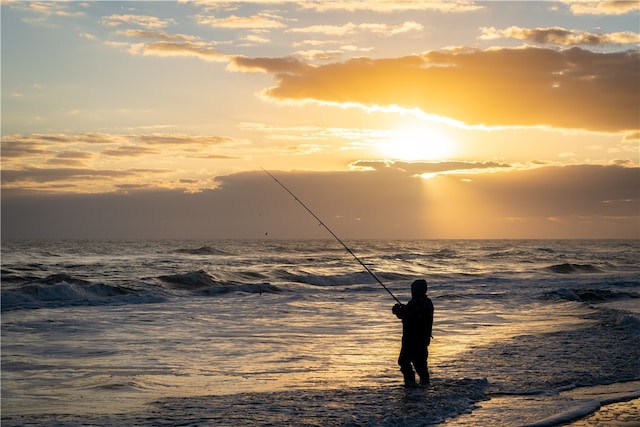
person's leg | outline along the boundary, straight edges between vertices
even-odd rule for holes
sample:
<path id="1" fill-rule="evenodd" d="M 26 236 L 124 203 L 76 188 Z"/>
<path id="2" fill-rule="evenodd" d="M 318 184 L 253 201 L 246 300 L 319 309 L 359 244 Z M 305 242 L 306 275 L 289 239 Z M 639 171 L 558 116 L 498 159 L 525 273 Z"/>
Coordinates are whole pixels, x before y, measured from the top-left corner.
<path id="1" fill-rule="evenodd" d="M 430 381 L 429 373 L 427 365 L 428 352 L 428 348 L 425 346 L 420 346 L 415 348 L 412 357 L 412 362 L 420 378 L 420 385 L 428 385 Z"/>
<path id="2" fill-rule="evenodd" d="M 415 373 L 412 367 L 412 358 L 410 353 L 404 344 L 401 349 L 400 354 L 398 360 L 398 364 L 403 375 L 404 381 L 405 386 L 412 386 L 416 384 L 415 377 Z"/>

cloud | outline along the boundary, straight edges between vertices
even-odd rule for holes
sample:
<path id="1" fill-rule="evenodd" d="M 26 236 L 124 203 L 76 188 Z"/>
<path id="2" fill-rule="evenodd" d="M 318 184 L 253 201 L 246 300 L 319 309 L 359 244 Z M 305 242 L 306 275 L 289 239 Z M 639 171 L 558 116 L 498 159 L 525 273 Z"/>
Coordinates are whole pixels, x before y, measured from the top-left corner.
<path id="1" fill-rule="evenodd" d="M 132 135 L 131 138 L 146 144 L 157 145 L 179 145 L 177 146 L 193 145 L 204 146 L 226 144 L 234 142 L 232 138 L 227 137 L 203 135 L 166 134 L 152 134 L 150 135 L 144 134 L 142 135 Z"/>
<path id="2" fill-rule="evenodd" d="M 625 135 L 624 138 L 625 141 L 631 141 L 640 140 L 640 131 L 635 131 L 637 132 L 632 132 L 628 134 Z"/>
<path id="3" fill-rule="evenodd" d="M 158 151 L 147 147 L 145 147 L 126 145 L 128 146 L 121 146 L 111 149 L 106 149 L 101 152 L 101 154 L 106 156 L 113 157 L 136 157 L 159 153 Z"/>
<path id="4" fill-rule="evenodd" d="M 360 144 L 369 146 L 380 140 L 388 137 L 389 132 L 378 129 L 362 128 L 334 127 L 307 125 L 301 125 L 281 126 L 255 122 L 243 122 L 239 124 L 239 128 L 245 130 L 260 132 L 264 134 L 264 138 L 270 141 L 280 141 L 302 143 L 301 147 L 307 152 L 309 147 L 314 147 L 314 151 L 318 151 L 320 147 L 327 148 L 329 141 L 333 144 L 344 141 L 348 144 Z M 275 146 L 269 150 L 276 150 Z"/>
<path id="5" fill-rule="evenodd" d="M 239 38 L 247 43 L 244 44 L 246 45 L 261 44 L 266 44 L 271 42 L 271 40 L 261 35 L 255 34 L 250 34 Z"/>
<path id="6" fill-rule="evenodd" d="M 106 145 L 122 143 L 124 139 L 114 135 L 89 133 L 72 135 L 56 133 L 58 134 L 33 134 L 28 136 L 18 135 L 9 135 L 3 136 L 1 144 L 1 151 L 2 162 L 5 169 L 17 165 L 22 166 L 44 162 L 51 165 L 84 166 L 86 161 L 94 156 L 93 150 L 87 149 L 87 144 L 102 144 Z"/>
<path id="7" fill-rule="evenodd" d="M 242 157 L 236 156 L 225 155 L 215 154 L 201 154 L 197 155 L 190 155 L 186 157 L 199 159 L 220 160 L 237 160 L 242 159 Z M 181 180 L 181 182 L 186 182 L 183 180 Z"/>
<path id="8" fill-rule="evenodd" d="M 87 40 L 96 40 L 97 38 L 96 36 L 90 33 L 86 32 L 81 32 L 77 34 L 82 38 L 86 39 Z"/>
<path id="9" fill-rule="evenodd" d="M 85 12 L 78 10 L 70 10 L 80 2 L 66 2 L 44 1 L 22 1 L 6 0 L 2 2 L 2 6 L 17 8 L 31 12 L 40 17 L 36 18 L 27 18 L 23 19 L 24 22 L 36 24 L 41 24 L 45 22 L 47 18 L 54 16 L 61 17 L 80 17 L 85 16 Z"/>
<path id="10" fill-rule="evenodd" d="M 425 113 L 447 117 L 470 125 L 487 126 L 545 126 L 606 132 L 619 132 L 637 129 L 640 104 L 640 53 L 636 51 L 601 53 L 575 48 L 560 51 L 546 48 L 526 47 L 522 48 L 495 48 L 484 50 L 466 48 L 430 51 L 423 54 L 396 58 L 376 59 L 361 57 L 344 62 L 313 66 L 291 58 L 257 58 L 235 57 L 231 59 L 231 69 L 274 73 L 278 85 L 265 91 L 265 95 L 278 100 L 309 101 L 376 107 L 399 107 L 407 109 L 419 109 Z"/>
<path id="11" fill-rule="evenodd" d="M 115 15 L 106 16 L 101 19 L 102 24 L 107 27 L 117 27 L 124 24 L 129 25 L 133 25 L 145 28 L 149 30 L 157 30 L 162 29 L 171 24 L 175 24 L 175 19 L 161 19 L 155 16 L 141 15 L 130 15 L 132 14 L 123 15 L 113 14 Z"/>
<path id="12" fill-rule="evenodd" d="M 473 170 L 499 169 L 512 168 L 509 164 L 490 161 L 488 162 L 470 162 L 458 161 L 436 162 L 415 162 L 385 161 L 358 160 L 349 165 L 355 168 L 369 168 L 375 170 L 396 170 L 414 175 L 433 174 L 447 172 L 467 173 Z"/>
<path id="13" fill-rule="evenodd" d="M 640 3 L 636 1 L 607 0 L 603 1 L 577 0 L 559 0 L 563 3 L 567 4 L 572 12 L 577 15 L 589 14 L 590 15 L 620 15 L 640 10 Z"/>
<path id="14" fill-rule="evenodd" d="M 295 51 L 294 55 L 302 58 L 307 61 L 328 61 L 335 60 L 343 56 L 343 51 L 339 50 L 313 50 L 299 51 Z"/>
<path id="15" fill-rule="evenodd" d="M 158 133 L 154 134 L 114 134 L 85 133 L 81 134 L 55 134 L 9 135 L 2 139 L 2 191 L 21 188 L 44 193 L 63 190 L 80 192 L 97 191 L 112 191 L 126 185 L 148 188 L 154 187 L 173 188 L 181 184 L 177 180 L 205 174 L 204 170 L 182 169 L 154 169 L 156 165 L 169 159 L 175 162 L 194 163 L 186 159 L 237 159 L 241 156 L 227 154 L 240 145 L 246 145 L 246 141 L 236 140 L 225 136 Z M 160 174 L 170 174 L 170 180 L 159 181 L 154 177 Z M 138 165 L 151 165 L 149 169 L 131 169 L 131 163 Z M 211 186 L 210 182 L 201 184 Z"/>
<path id="16" fill-rule="evenodd" d="M 455 0 L 451 1 L 435 0 L 407 0 L 403 1 L 387 0 L 371 0 L 367 1 L 349 0 L 329 0 L 331 1 L 305 2 L 300 3 L 301 8 L 315 10 L 319 12 L 326 12 L 338 10 L 354 12 L 359 11 L 390 12 L 415 11 L 423 11 L 427 10 L 448 13 L 460 13 L 477 11 L 483 8 L 483 7 L 470 0 Z"/>
<path id="17" fill-rule="evenodd" d="M 504 38 L 512 38 L 542 44 L 554 44 L 564 46 L 589 45 L 593 46 L 615 44 L 635 44 L 640 43 L 640 35 L 631 31 L 601 34 L 574 30 L 570 30 L 559 27 L 553 27 L 529 29 L 513 26 L 503 30 L 499 30 L 493 27 L 481 27 L 482 34 L 479 38 L 485 40 L 492 40 Z"/>
<path id="18" fill-rule="evenodd" d="M 69 159 L 85 159 L 92 158 L 94 154 L 85 152 L 77 151 L 64 151 L 62 152 L 58 153 L 57 152 L 56 157 L 60 158 Z"/>
<path id="19" fill-rule="evenodd" d="M 273 14 L 263 13 L 250 16 L 237 16 L 233 15 L 222 18 L 218 18 L 214 16 L 206 15 L 197 15 L 195 18 L 196 22 L 201 25 L 205 25 L 216 28 L 245 29 L 255 29 L 259 28 L 266 29 L 274 29 L 286 27 L 281 21 L 282 18 Z"/>
<path id="20" fill-rule="evenodd" d="M 425 28 L 420 24 L 414 21 L 409 21 L 396 25 L 392 25 L 381 23 L 368 23 L 354 24 L 350 22 L 343 25 L 316 25 L 304 27 L 290 28 L 285 32 L 294 33 L 298 33 L 321 34 L 331 36 L 343 36 L 357 32 L 368 32 L 384 36 L 391 36 L 405 33 L 422 31 Z"/>
<path id="21" fill-rule="evenodd" d="M 29 10 L 47 15 L 55 14 L 60 11 L 60 4 L 55 2 L 34 1 L 27 3 Z"/>
<path id="22" fill-rule="evenodd" d="M 8 135 L 2 138 L 2 157 L 14 157 L 22 155 L 40 154 L 48 148 L 65 147 L 73 145 L 111 145 L 116 144 L 123 145 L 127 144 L 131 145 L 142 144 L 153 146 L 160 145 L 182 147 L 202 147 L 236 143 L 240 142 L 229 137 L 212 135 L 193 135 L 177 133 L 126 134 L 81 133 L 75 134 L 55 134 Z"/>
<path id="23" fill-rule="evenodd" d="M 132 135 L 112 134 L 90 132 L 85 133 L 69 134 L 58 133 L 52 134 L 35 133 L 28 135 L 24 135 L 16 134 L 3 136 L 2 141 L 2 156 L 5 157 L 5 152 L 12 147 L 23 147 L 34 146 L 43 147 L 66 146 L 73 144 L 98 144 L 103 145 L 123 143 L 129 139 Z"/>
<path id="24" fill-rule="evenodd" d="M 183 42 L 183 43 L 164 41 L 159 41 L 144 45 L 132 51 L 132 53 L 140 53 L 147 56 L 162 56 L 166 57 L 183 56 L 193 56 L 208 61 L 228 62 L 228 56 L 210 45 L 212 44 L 193 42 Z"/>
<path id="25" fill-rule="evenodd" d="M 66 166 L 79 168 L 88 166 L 88 160 L 94 159 L 94 154 L 86 152 L 78 151 L 64 151 L 62 152 L 56 153 L 54 157 L 47 160 L 45 164 L 51 165 L 62 166 Z"/>
<path id="26" fill-rule="evenodd" d="M 24 142 L 14 139 L 9 140 L 3 140 L 1 152 L 3 162 L 9 159 L 20 159 L 22 158 L 40 155 L 47 153 L 46 147 L 42 144 L 35 143 L 30 141 Z"/>
<path id="27" fill-rule="evenodd" d="M 234 71 L 253 72 L 276 73 L 287 73 L 304 74 L 306 70 L 312 69 L 312 66 L 293 57 L 279 58 L 269 58 L 265 57 L 251 58 L 243 56 L 235 56 L 230 58 L 229 69 Z"/>
<path id="28" fill-rule="evenodd" d="M 472 187 L 479 197 L 484 198 L 494 206 L 500 206 L 506 215 L 514 217 L 535 216 L 602 215 L 638 217 L 639 213 L 637 209 L 640 198 L 640 183 L 638 179 L 640 168 L 617 165 L 573 165 L 545 167 L 511 173 L 507 172 L 468 176 L 472 181 Z M 629 202 L 612 211 L 608 205 L 610 200 L 625 200 Z"/>
<path id="29" fill-rule="evenodd" d="M 50 183 L 60 181 L 95 180 L 125 178 L 145 174 L 156 174 L 169 172 L 168 170 L 154 169 L 103 170 L 83 168 L 45 168 L 29 167 L 24 169 L 2 170 L 2 177 L 3 185 L 7 184 L 24 183 Z"/>
<path id="30" fill-rule="evenodd" d="M 129 30 L 120 30 L 116 32 L 116 34 L 134 38 L 145 38 L 158 39 L 171 42 L 180 41 L 185 41 L 194 42 L 199 40 L 200 37 L 183 34 L 172 34 L 164 32 L 158 31 L 150 31 L 127 29 Z"/>
<path id="31" fill-rule="evenodd" d="M 402 34 L 412 32 L 420 32 L 424 30 L 424 26 L 414 21 L 408 21 L 398 25 L 390 25 L 378 23 L 367 23 L 359 24 L 358 27 L 360 30 L 367 31 L 383 36 L 393 36 L 398 34 Z"/>
<path id="32" fill-rule="evenodd" d="M 343 25 L 332 25 L 322 24 L 304 27 L 296 28 L 291 28 L 287 30 L 287 32 L 296 33 L 304 33 L 319 34 L 335 36 L 343 36 L 352 33 L 356 30 L 357 26 L 352 23 L 348 23 Z"/>
<path id="33" fill-rule="evenodd" d="M 507 169 L 501 172 L 439 176 L 426 181 L 396 169 L 385 169 L 363 172 L 272 172 L 342 238 L 640 238 L 638 207 L 640 190 L 639 169 L 616 166 L 577 165 L 568 167 L 542 167 L 532 170 Z M 311 216 L 262 171 L 219 176 L 217 189 L 190 194 L 181 189 L 152 191 L 122 183 L 128 194 L 58 195 L 36 195 L 24 192 L 3 191 L 2 216 L 2 238 L 30 237 L 47 238 L 264 238 L 266 232 L 272 238 L 330 238 Z"/>

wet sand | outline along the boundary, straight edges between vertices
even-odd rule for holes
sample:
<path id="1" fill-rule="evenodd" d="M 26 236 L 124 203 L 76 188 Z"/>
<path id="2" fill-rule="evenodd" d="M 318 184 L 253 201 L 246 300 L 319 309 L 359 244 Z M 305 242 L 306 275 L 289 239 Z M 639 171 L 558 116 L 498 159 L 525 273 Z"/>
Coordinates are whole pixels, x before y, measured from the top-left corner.
<path id="1" fill-rule="evenodd" d="M 495 395 L 488 400 L 478 402 L 474 411 L 444 422 L 447 427 L 470 427 L 480 425 L 545 427 L 557 426 L 588 427 L 640 427 L 640 380 L 604 385 L 577 388 L 556 394 L 511 395 L 507 394 Z"/>
<path id="2" fill-rule="evenodd" d="M 612 426 L 621 427 L 640 427 L 640 399 L 635 399 L 631 401 L 615 403 L 603 406 L 598 411 L 587 417 L 568 424 L 573 427 L 608 427 Z"/>

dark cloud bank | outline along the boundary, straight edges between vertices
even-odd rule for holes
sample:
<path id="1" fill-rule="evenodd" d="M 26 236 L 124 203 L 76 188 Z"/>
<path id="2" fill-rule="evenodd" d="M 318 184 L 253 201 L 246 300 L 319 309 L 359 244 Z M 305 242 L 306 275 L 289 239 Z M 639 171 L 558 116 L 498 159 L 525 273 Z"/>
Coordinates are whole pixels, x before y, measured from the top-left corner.
<path id="1" fill-rule="evenodd" d="M 639 211 L 640 169 L 620 166 L 580 166 L 546 167 L 525 171 L 506 171 L 489 174 L 442 175 L 426 181 L 394 166 L 372 171 L 319 173 L 275 172 L 278 177 L 342 238 L 640 238 Z M 2 199 L 2 238 L 331 238 L 324 229 L 286 193 L 263 172 L 248 172 L 219 177 L 220 188 L 193 194 L 175 190 L 93 195 L 41 195 L 4 191 Z"/>

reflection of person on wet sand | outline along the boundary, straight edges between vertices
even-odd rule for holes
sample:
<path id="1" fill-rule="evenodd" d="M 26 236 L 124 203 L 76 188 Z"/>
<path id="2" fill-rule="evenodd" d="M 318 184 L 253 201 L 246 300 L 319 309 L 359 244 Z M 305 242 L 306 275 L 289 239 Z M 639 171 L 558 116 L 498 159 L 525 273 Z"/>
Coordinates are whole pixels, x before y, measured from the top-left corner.
<path id="1" fill-rule="evenodd" d="M 417 387 L 415 372 L 420 376 L 420 386 L 427 386 L 429 382 L 429 374 L 427 366 L 428 348 L 431 338 L 434 308 L 431 299 L 427 297 L 427 281 L 420 279 L 413 282 L 411 286 L 412 298 L 406 305 L 398 303 L 393 307 L 392 311 L 403 323 L 402 345 L 398 361 L 400 369 L 403 374 L 405 387 Z"/>

